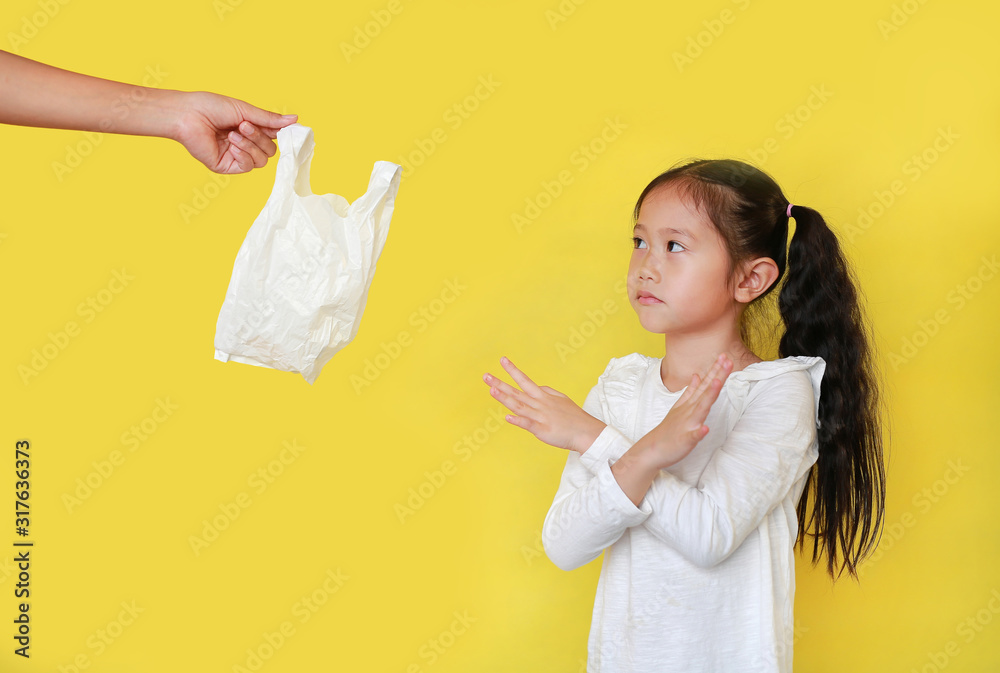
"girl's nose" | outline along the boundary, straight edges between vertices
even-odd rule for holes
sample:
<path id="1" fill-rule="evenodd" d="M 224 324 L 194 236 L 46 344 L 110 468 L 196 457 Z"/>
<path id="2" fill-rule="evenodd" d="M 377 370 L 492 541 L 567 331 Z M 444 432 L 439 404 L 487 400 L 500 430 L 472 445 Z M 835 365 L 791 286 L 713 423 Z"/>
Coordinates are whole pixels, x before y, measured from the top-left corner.
<path id="1" fill-rule="evenodd" d="M 638 267 L 638 278 L 645 280 L 650 280 L 655 282 L 658 278 L 658 270 L 656 261 L 653 256 L 647 252 L 641 258 Z"/>

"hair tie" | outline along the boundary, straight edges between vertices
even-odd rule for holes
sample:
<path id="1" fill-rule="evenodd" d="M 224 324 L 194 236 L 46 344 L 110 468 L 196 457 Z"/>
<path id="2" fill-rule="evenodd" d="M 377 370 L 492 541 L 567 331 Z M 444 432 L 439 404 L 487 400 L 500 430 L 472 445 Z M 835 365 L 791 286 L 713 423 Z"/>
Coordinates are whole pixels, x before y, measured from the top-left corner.
<path id="1" fill-rule="evenodd" d="M 791 217 L 791 210 L 794 204 L 790 203 L 789 203 L 786 210 L 786 215 L 787 217 Z"/>

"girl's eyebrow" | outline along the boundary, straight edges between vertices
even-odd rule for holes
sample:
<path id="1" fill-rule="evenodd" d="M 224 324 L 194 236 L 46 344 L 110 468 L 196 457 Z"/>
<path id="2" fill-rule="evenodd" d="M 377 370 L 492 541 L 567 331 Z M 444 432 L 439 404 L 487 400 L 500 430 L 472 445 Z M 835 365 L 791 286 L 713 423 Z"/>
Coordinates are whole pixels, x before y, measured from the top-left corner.
<path id="1" fill-rule="evenodd" d="M 688 238 L 693 240 L 696 238 L 689 232 L 685 230 L 669 227 L 664 227 L 659 230 L 659 234 L 674 235 Z M 645 230 L 645 226 L 638 222 L 633 229 L 634 232 L 641 230 Z"/>

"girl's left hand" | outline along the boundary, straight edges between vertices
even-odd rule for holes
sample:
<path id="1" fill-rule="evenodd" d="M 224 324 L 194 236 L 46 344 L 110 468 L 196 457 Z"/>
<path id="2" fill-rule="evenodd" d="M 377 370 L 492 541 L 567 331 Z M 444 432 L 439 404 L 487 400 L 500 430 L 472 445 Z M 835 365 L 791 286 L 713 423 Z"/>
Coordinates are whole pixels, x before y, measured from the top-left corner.
<path id="1" fill-rule="evenodd" d="M 504 357 L 500 363 L 519 386 L 520 390 L 487 373 L 482 379 L 491 387 L 491 394 L 509 409 L 517 415 L 508 415 L 506 419 L 511 424 L 529 431 L 541 441 L 556 447 L 584 453 L 605 428 L 605 424 L 584 411 L 565 395 L 547 386 L 538 386 Z"/>

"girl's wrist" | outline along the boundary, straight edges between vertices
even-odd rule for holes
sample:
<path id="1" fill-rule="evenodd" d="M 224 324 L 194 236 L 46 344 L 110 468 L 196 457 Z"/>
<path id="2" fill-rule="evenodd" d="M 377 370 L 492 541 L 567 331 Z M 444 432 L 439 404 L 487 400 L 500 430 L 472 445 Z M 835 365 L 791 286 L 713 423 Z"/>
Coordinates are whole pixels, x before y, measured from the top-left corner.
<path id="1" fill-rule="evenodd" d="M 624 455 L 632 454 L 630 458 L 633 463 L 632 469 L 642 473 L 643 474 L 652 477 L 666 466 L 662 464 L 663 458 L 658 446 L 651 442 L 645 442 L 641 440 Z"/>
<path id="2" fill-rule="evenodd" d="M 638 507 L 644 498 L 646 493 L 659 472 L 653 447 L 647 442 L 640 440 L 615 462 L 611 467 L 612 474 L 627 497 Z"/>
<path id="3" fill-rule="evenodd" d="M 591 416 L 592 422 L 588 422 L 587 427 L 580 431 L 577 436 L 575 445 L 570 448 L 582 456 L 594 443 L 608 425 Z"/>

